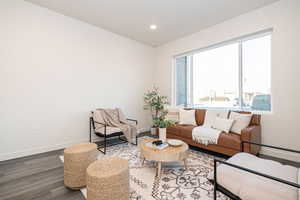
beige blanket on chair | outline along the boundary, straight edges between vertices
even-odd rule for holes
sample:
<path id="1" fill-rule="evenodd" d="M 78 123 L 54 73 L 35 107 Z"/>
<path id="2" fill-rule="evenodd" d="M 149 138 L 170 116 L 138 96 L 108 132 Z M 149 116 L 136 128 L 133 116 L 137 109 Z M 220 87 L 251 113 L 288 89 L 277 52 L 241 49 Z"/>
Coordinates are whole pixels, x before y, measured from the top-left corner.
<path id="1" fill-rule="evenodd" d="M 133 141 L 137 135 L 137 128 L 135 125 L 131 124 L 126 120 L 125 116 L 121 110 L 122 109 L 117 108 L 115 109 L 97 109 L 95 110 L 93 115 L 94 121 L 104 124 L 111 127 L 116 127 L 120 129 L 124 134 L 127 139 L 128 142 L 133 143 Z M 95 122 L 96 129 L 101 128 L 104 126 Z"/>

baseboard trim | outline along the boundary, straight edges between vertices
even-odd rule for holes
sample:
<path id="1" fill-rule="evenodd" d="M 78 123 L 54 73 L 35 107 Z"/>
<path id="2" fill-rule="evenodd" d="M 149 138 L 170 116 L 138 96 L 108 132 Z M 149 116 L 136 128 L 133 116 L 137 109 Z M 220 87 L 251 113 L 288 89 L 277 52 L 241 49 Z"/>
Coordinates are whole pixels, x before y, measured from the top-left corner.
<path id="1" fill-rule="evenodd" d="M 287 160 L 293 161 L 296 162 L 300 162 L 300 154 L 289 152 L 282 151 L 274 149 L 270 149 L 262 148 L 263 149 L 259 152 L 262 154 L 271 156 L 281 158 Z"/>
<path id="2" fill-rule="evenodd" d="M 150 132 L 150 128 L 140 128 L 139 130 L 138 128 L 138 133 L 141 133 Z"/>
<path id="3" fill-rule="evenodd" d="M 81 139 L 75 140 L 63 143 L 51 145 L 44 146 L 27 149 L 22 151 L 18 151 L 10 153 L 6 153 L 0 154 L 0 161 L 10 160 L 13 159 L 28 156 L 51 151 L 62 149 L 68 146 L 84 142 L 87 142 L 88 140 L 87 138 L 83 138 Z"/>
<path id="4" fill-rule="evenodd" d="M 51 145 L 44 146 L 32 148 L 20 151 L 18 151 L 10 153 L 4 153 L 0 154 L 0 161 L 4 161 L 23 157 L 38 154 L 61 149 L 65 148 L 68 146 L 84 142 L 88 142 L 88 138 L 83 138 L 81 139 L 75 140 L 63 143 Z M 148 128 L 140 128 L 139 130 L 138 128 L 138 133 L 148 132 L 151 130 Z M 98 139 L 94 138 L 95 140 L 92 141 L 99 141 L 102 139 Z"/>

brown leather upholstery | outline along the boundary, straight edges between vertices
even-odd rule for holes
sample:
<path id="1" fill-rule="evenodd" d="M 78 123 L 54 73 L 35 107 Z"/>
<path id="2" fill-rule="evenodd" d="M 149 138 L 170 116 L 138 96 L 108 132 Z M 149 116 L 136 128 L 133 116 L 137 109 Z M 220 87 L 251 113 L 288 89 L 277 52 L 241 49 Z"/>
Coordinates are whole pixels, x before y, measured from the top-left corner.
<path id="1" fill-rule="evenodd" d="M 252 125 L 242 130 L 241 139 L 243 141 L 250 141 L 256 143 L 261 143 L 261 126 L 257 125 Z M 246 152 L 250 152 L 253 154 L 258 154 L 260 149 L 260 146 L 247 144 L 244 144 L 244 151 Z"/>
<path id="2" fill-rule="evenodd" d="M 177 125 L 175 126 L 171 126 L 167 128 L 167 132 L 172 133 L 172 134 L 177 136 L 180 137 L 186 138 L 188 139 L 192 139 L 192 129 L 196 127 L 197 126 L 185 125 Z"/>
<path id="3" fill-rule="evenodd" d="M 204 145 L 196 142 L 192 140 L 192 129 L 196 126 L 190 126 L 180 125 L 172 126 L 167 128 L 167 137 L 169 138 L 180 139 L 191 145 L 217 152 L 227 155 L 231 156 L 236 153 L 241 152 L 242 148 L 241 147 L 241 141 L 249 141 L 259 143 L 261 142 L 261 132 L 260 119 L 260 115 L 254 114 L 253 113 L 251 121 L 248 127 L 242 130 L 241 134 L 229 133 L 221 133 L 220 138 L 219 136 L 218 144 L 214 145 Z M 203 125 L 205 118 L 206 109 L 196 109 L 195 115 L 196 119 L 197 126 Z M 259 152 L 260 148 L 259 146 L 244 144 L 244 152 L 255 154 Z M 238 112 L 241 113 L 251 113 L 249 112 Z"/>
<path id="4" fill-rule="evenodd" d="M 206 111 L 205 109 L 197 109 L 195 112 L 196 122 L 198 126 L 200 126 L 204 124 L 204 122 Z"/>
<path id="5" fill-rule="evenodd" d="M 223 147 L 234 149 L 239 151 L 241 148 L 241 136 L 239 134 L 231 133 L 221 133 L 218 140 L 218 145 L 222 146 Z"/>
<path id="6" fill-rule="evenodd" d="M 167 127 L 167 135 L 169 133 L 170 134 L 182 137 L 183 136 L 179 133 L 181 132 L 180 129 L 181 131 L 181 126 L 179 125 L 174 125 L 176 126 L 171 126 Z"/>
<path id="7" fill-rule="evenodd" d="M 194 128 L 197 126 L 181 126 L 180 129 L 180 134 L 183 138 L 184 137 L 188 139 L 192 139 L 192 135 L 191 133 L 193 129 Z"/>
<path id="8" fill-rule="evenodd" d="M 174 135 L 170 134 L 167 135 L 168 138 L 177 139 L 183 140 L 183 141 L 192 146 L 194 146 L 198 147 L 212 151 L 221 153 L 225 155 L 231 156 L 241 151 L 225 147 L 218 145 L 207 145 L 207 146 L 196 142 L 191 139 L 189 139 Z"/>

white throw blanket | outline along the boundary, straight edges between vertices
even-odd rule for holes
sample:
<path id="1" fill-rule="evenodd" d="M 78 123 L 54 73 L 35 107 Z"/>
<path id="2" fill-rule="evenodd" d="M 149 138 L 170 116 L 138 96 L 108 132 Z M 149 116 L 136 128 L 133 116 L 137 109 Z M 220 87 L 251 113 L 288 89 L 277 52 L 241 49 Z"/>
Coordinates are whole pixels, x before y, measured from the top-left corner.
<path id="1" fill-rule="evenodd" d="M 193 140 L 200 143 L 205 145 L 212 144 L 217 144 L 219 136 L 222 132 L 222 131 L 208 127 L 204 126 L 197 126 L 199 127 L 195 127 L 192 131 L 192 136 Z"/>

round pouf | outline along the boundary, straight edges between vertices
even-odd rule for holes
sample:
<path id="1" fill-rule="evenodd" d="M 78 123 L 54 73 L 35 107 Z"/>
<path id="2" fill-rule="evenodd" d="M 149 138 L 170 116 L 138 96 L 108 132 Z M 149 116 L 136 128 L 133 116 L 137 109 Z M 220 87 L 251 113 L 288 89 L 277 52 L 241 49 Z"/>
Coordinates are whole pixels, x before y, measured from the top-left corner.
<path id="1" fill-rule="evenodd" d="M 87 169 L 87 200 L 129 200 L 129 165 L 127 160 L 120 158 L 113 157 L 111 158 L 106 158 L 93 162 Z"/>
<path id="2" fill-rule="evenodd" d="M 74 145 L 70 147 L 69 147 L 64 150 L 64 183 L 68 188 L 75 189 L 79 189 L 86 186 L 86 170 L 89 165 L 93 162 L 97 160 L 97 157 L 99 152 L 97 149 L 97 145 L 93 143 L 83 143 L 81 144 Z"/>

